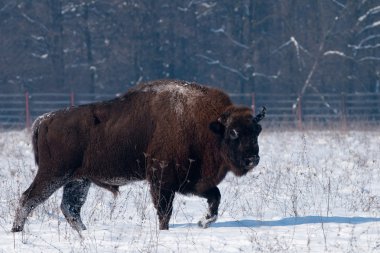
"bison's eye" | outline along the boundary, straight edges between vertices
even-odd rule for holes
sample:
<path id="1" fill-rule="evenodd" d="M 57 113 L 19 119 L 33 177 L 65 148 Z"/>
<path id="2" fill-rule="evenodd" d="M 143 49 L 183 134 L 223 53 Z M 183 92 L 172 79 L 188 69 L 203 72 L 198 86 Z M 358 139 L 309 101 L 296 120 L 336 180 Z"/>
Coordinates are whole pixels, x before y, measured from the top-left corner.
<path id="1" fill-rule="evenodd" d="M 230 135 L 230 139 L 232 140 L 236 140 L 239 136 L 238 132 L 234 129 L 232 129 L 229 134 Z"/>

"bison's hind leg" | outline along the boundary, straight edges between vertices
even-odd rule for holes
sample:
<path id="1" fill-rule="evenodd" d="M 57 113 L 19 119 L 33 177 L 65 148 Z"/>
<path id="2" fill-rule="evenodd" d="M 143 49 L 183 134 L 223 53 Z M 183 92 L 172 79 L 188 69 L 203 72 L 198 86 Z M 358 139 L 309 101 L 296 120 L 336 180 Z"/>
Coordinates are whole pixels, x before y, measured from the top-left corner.
<path id="1" fill-rule="evenodd" d="M 62 213 L 63 213 L 66 219 L 73 229 L 77 230 L 79 232 L 86 229 L 86 227 L 83 223 L 81 219 L 80 212 L 82 207 L 86 200 L 87 196 L 91 183 L 88 179 L 81 179 L 79 180 L 75 180 L 68 183 L 64 186 L 63 195 L 61 206 Z"/>
<path id="2" fill-rule="evenodd" d="M 18 232 L 22 231 L 27 218 L 31 211 L 36 208 L 36 207 L 47 199 L 57 190 L 63 185 L 64 185 L 65 181 L 63 177 L 55 178 L 51 178 L 48 180 L 42 176 L 38 172 L 34 180 L 27 190 L 23 193 L 20 199 L 13 225 L 11 232 Z"/>
<path id="3" fill-rule="evenodd" d="M 209 206 L 208 211 L 205 217 L 201 219 L 198 223 L 199 226 L 203 228 L 207 228 L 208 227 L 217 220 L 218 214 L 218 208 L 220 203 L 221 195 L 219 189 L 216 187 L 214 187 L 198 196 L 203 197 L 207 199 L 208 205 Z"/>

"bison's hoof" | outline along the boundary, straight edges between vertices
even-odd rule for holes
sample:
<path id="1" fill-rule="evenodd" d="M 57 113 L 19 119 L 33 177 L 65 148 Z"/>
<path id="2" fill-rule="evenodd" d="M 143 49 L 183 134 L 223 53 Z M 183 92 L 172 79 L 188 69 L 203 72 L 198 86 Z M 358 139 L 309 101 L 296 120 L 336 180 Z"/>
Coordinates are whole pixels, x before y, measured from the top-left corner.
<path id="1" fill-rule="evenodd" d="M 160 224 L 159 226 L 159 230 L 169 230 L 169 225 L 167 224 Z"/>
<path id="2" fill-rule="evenodd" d="M 205 217 L 198 222 L 198 226 L 202 228 L 207 228 L 213 223 L 217 220 L 217 215 L 214 215 L 210 217 L 208 216 Z"/>
<path id="3" fill-rule="evenodd" d="M 19 232 L 23 231 L 23 228 L 20 226 L 13 226 L 11 230 L 11 232 L 16 233 L 14 232 Z"/>
<path id="4" fill-rule="evenodd" d="M 85 225 L 84 225 L 80 219 L 79 220 L 75 219 L 69 219 L 69 223 L 73 229 L 79 232 L 80 232 L 87 229 Z"/>

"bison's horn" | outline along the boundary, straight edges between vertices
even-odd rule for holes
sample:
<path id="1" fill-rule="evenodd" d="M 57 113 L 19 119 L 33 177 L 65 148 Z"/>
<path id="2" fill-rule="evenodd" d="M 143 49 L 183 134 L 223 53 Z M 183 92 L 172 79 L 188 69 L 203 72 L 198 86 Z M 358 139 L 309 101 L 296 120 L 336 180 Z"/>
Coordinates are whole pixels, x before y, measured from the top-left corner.
<path id="1" fill-rule="evenodd" d="M 263 106 L 260 113 L 255 116 L 254 120 L 257 122 L 261 121 L 265 116 L 266 112 L 266 108 L 267 107 Z"/>

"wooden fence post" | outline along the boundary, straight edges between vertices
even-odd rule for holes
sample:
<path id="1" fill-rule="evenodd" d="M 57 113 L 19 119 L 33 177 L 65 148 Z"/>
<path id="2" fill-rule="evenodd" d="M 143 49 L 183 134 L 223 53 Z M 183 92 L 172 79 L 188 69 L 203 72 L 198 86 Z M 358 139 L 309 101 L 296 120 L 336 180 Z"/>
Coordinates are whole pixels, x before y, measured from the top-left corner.
<path id="1" fill-rule="evenodd" d="M 25 92 L 25 126 L 28 130 L 31 126 L 30 115 L 29 93 L 30 92 Z"/>
<path id="2" fill-rule="evenodd" d="M 251 96 L 252 100 L 251 101 L 251 106 L 253 113 L 254 116 L 255 114 L 256 103 L 255 100 L 255 93 L 252 93 Z"/>
<path id="3" fill-rule="evenodd" d="M 75 106 L 75 95 L 73 91 L 70 93 L 70 103 L 71 107 Z"/>
<path id="4" fill-rule="evenodd" d="M 302 96 L 300 95 L 298 99 L 297 112 L 298 128 L 300 130 L 302 130 L 303 126 L 302 117 Z"/>
<path id="5" fill-rule="evenodd" d="M 343 91 L 341 94 L 341 118 L 342 130 L 347 130 L 347 97 L 345 93 Z"/>

